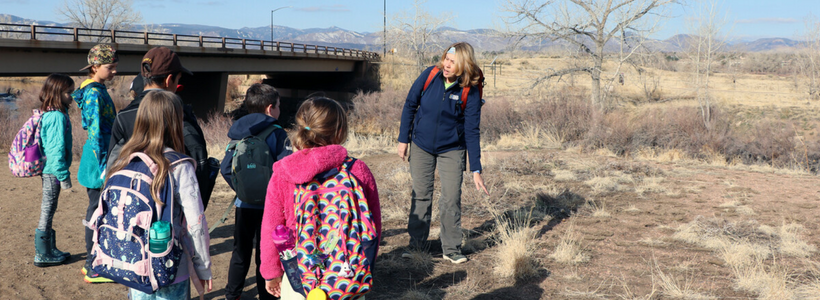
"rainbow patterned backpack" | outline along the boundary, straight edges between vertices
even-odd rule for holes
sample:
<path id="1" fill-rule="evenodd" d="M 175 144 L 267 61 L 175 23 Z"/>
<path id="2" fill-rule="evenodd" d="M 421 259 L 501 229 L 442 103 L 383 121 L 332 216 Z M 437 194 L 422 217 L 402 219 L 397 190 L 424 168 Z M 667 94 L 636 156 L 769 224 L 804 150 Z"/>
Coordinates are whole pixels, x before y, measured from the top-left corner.
<path id="1" fill-rule="evenodd" d="M 13 175 L 17 177 L 29 177 L 41 175 L 45 166 L 46 157 L 42 154 L 40 146 L 41 141 L 40 126 L 42 115 L 40 110 L 34 109 L 31 117 L 29 118 L 18 132 L 13 141 L 8 155 L 9 161 L 9 167 Z"/>
<path id="2" fill-rule="evenodd" d="M 372 282 L 371 267 L 374 261 L 379 237 L 366 199 L 362 188 L 349 171 L 356 159 L 348 157 L 344 162 L 341 169 L 332 169 L 316 176 L 312 181 L 296 186 L 294 193 L 296 218 L 297 222 L 295 257 L 298 267 L 295 275 L 301 274 L 301 286 L 293 285 L 294 290 L 304 295 L 317 288 L 323 290 L 330 300 L 357 299 L 371 290 Z"/>

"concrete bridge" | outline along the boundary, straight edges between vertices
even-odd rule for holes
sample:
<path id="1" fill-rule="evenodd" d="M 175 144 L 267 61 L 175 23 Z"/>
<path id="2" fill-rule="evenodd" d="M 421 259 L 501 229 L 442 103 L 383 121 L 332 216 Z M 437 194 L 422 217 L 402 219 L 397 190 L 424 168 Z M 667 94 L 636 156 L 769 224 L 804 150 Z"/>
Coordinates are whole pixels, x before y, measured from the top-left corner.
<path id="1" fill-rule="evenodd" d="M 181 83 L 186 88 L 179 93 L 186 103 L 192 104 L 196 113 L 201 116 L 214 111 L 221 112 L 224 107 L 229 74 L 267 74 L 265 82 L 277 88 L 283 96 L 282 108 L 284 113 L 295 110 L 298 100 L 313 92 L 323 91 L 330 97 L 340 100 L 347 100 L 354 91 L 378 88 L 378 72 L 373 62 L 379 60 L 378 53 L 325 46 L 220 37 L 198 36 L 128 31 L 118 31 L 50 26 L 10 24 L 0 23 L 0 77 L 43 76 L 53 73 L 63 73 L 73 75 L 86 75 L 78 70 L 85 66 L 88 50 L 101 40 L 117 49 L 120 60 L 118 67 L 118 75 L 138 75 L 141 58 L 148 50 L 156 46 L 166 46 L 178 53 L 185 67 L 193 72 L 195 76 L 182 76 Z"/>

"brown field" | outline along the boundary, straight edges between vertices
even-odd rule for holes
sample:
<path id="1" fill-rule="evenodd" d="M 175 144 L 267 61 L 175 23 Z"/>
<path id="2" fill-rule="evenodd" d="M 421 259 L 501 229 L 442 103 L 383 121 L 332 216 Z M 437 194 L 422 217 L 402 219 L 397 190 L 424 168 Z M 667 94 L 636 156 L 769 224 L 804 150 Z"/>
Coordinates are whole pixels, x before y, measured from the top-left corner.
<path id="1" fill-rule="evenodd" d="M 562 64 L 559 58 L 526 57 L 509 60 L 493 87 L 491 74 L 485 92 L 487 103 L 482 120 L 485 179 L 491 196 L 481 196 L 468 178 L 464 183 L 463 206 L 464 249 L 471 261 L 456 266 L 442 260 L 435 207 L 430 249 L 409 260 L 399 257 L 408 240 L 405 230 L 410 190 L 409 167 L 394 154 L 397 113 L 416 68 L 400 66 L 382 67 L 384 92 L 360 96 L 351 122 L 354 132 L 345 146 L 369 165 L 378 182 L 384 223 L 383 240 L 374 274 L 375 288 L 367 299 L 820 299 L 820 269 L 818 251 L 820 223 L 815 217 L 820 201 L 815 165 L 818 100 L 808 100 L 797 79 L 775 75 L 714 74 L 714 94 L 723 130 L 720 136 L 705 134 L 699 128 L 686 73 L 660 70 L 662 101 L 645 101 L 634 69 L 624 69 L 626 83 L 612 88 L 619 100 L 615 110 L 602 116 L 585 110 L 585 78 L 577 76 L 530 90 L 527 79 L 538 75 L 542 66 Z M 25 299 L 124 298 L 125 289 L 117 285 L 92 285 L 83 283 L 79 272 L 84 256 L 82 224 L 88 197 L 77 183 L 72 192 L 63 192 L 54 224 L 60 249 L 74 253 L 69 264 L 41 269 L 33 266 L 33 231 L 39 214 L 40 180 L 18 179 L 0 171 L 0 215 L 4 220 L 0 225 L 8 242 L 0 246 L 0 299 Z M 205 299 L 221 298 L 232 246 L 233 216 L 212 234 L 214 289 Z M 215 223 L 234 196 L 221 179 L 206 213 L 209 223 Z M 223 135 L 230 121 L 221 120 L 205 127 L 208 136 Z M 243 300 L 255 298 L 254 272 L 250 272 Z M 222 157 L 217 153 L 223 145 L 211 145 L 211 156 Z M 670 130 L 659 128 L 665 123 L 675 123 Z M 74 142 L 82 144 L 82 130 Z M 210 144 L 220 144 L 228 141 L 215 139 Z"/>

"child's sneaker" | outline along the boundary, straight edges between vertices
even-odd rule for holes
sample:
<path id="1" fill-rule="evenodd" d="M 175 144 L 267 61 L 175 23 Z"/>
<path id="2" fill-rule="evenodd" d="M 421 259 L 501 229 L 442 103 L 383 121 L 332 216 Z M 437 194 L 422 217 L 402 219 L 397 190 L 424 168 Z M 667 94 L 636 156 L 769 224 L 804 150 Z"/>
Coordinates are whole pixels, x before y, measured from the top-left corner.
<path id="1" fill-rule="evenodd" d="M 113 283 L 114 281 L 110 279 L 103 277 L 98 274 L 93 272 L 93 271 L 90 267 L 89 263 L 87 262 L 83 267 L 81 271 L 84 276 L 83 280 L 88 283 Z"/>
<path id="2" fill-rule="evenodd" d="M 454 264 L 459 264 L 468 261 L 467 257 L 460 253 L 456 252 L 452 253 L 443 255 L 443 259 L 444 258 L 448 260 Z"/>

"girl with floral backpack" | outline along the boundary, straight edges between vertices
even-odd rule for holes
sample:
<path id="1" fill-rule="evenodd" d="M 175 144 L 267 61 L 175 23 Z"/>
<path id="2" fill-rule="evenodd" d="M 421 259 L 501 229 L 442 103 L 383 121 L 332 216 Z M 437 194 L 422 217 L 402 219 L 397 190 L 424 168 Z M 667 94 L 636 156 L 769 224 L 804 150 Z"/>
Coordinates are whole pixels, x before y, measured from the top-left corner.
<path id="1" fill-rule="evenodd" d="M 56 249 L 56 234 L 52 227 L 53 218 L 57 208 L 60 189 L 71 189 L 71 184 L 69 168 L 72 161 L 72 128 L 67 112 L 71 102 L 71 94 L 74 89 L 74 82 L 69 76 L 61 74 L 51 74 L 47 78 L 39 95 L 39 99 L 42 103 L 39 110 L 42 114 L 38 125 L 40 138 L 39 142 L 40 154 L 46 158 L 41 174 L 43 190 L 40 219 L 35 234 L 35 250 L 34 265 L 40 267 L 59 265 L 66 261 L 70 254 Z"/>
<path id="2" fill-rule="evenodd" d="M 273 174 L 268 185 L 261 232 L 261 274 L 265 278 L 267 292 L 284 300 L 309 298 L 314 299 L 363 299 L 373 284 L 371 270 L 376 256 L 381 233 L 381 218 L 378 191 L 374 177 L 364 162 L 348 156 L 347 150 L 341 144 L 347 139 L 348 127 L 346 113 L 339 103 L 331 99 L 320 97 L 306 100 L 297 111 L 295 118 L 296 124 L 290 138 L 295 152 L 273 164 Z M 282 236 L 291 242 L 283 244 Z"/>

